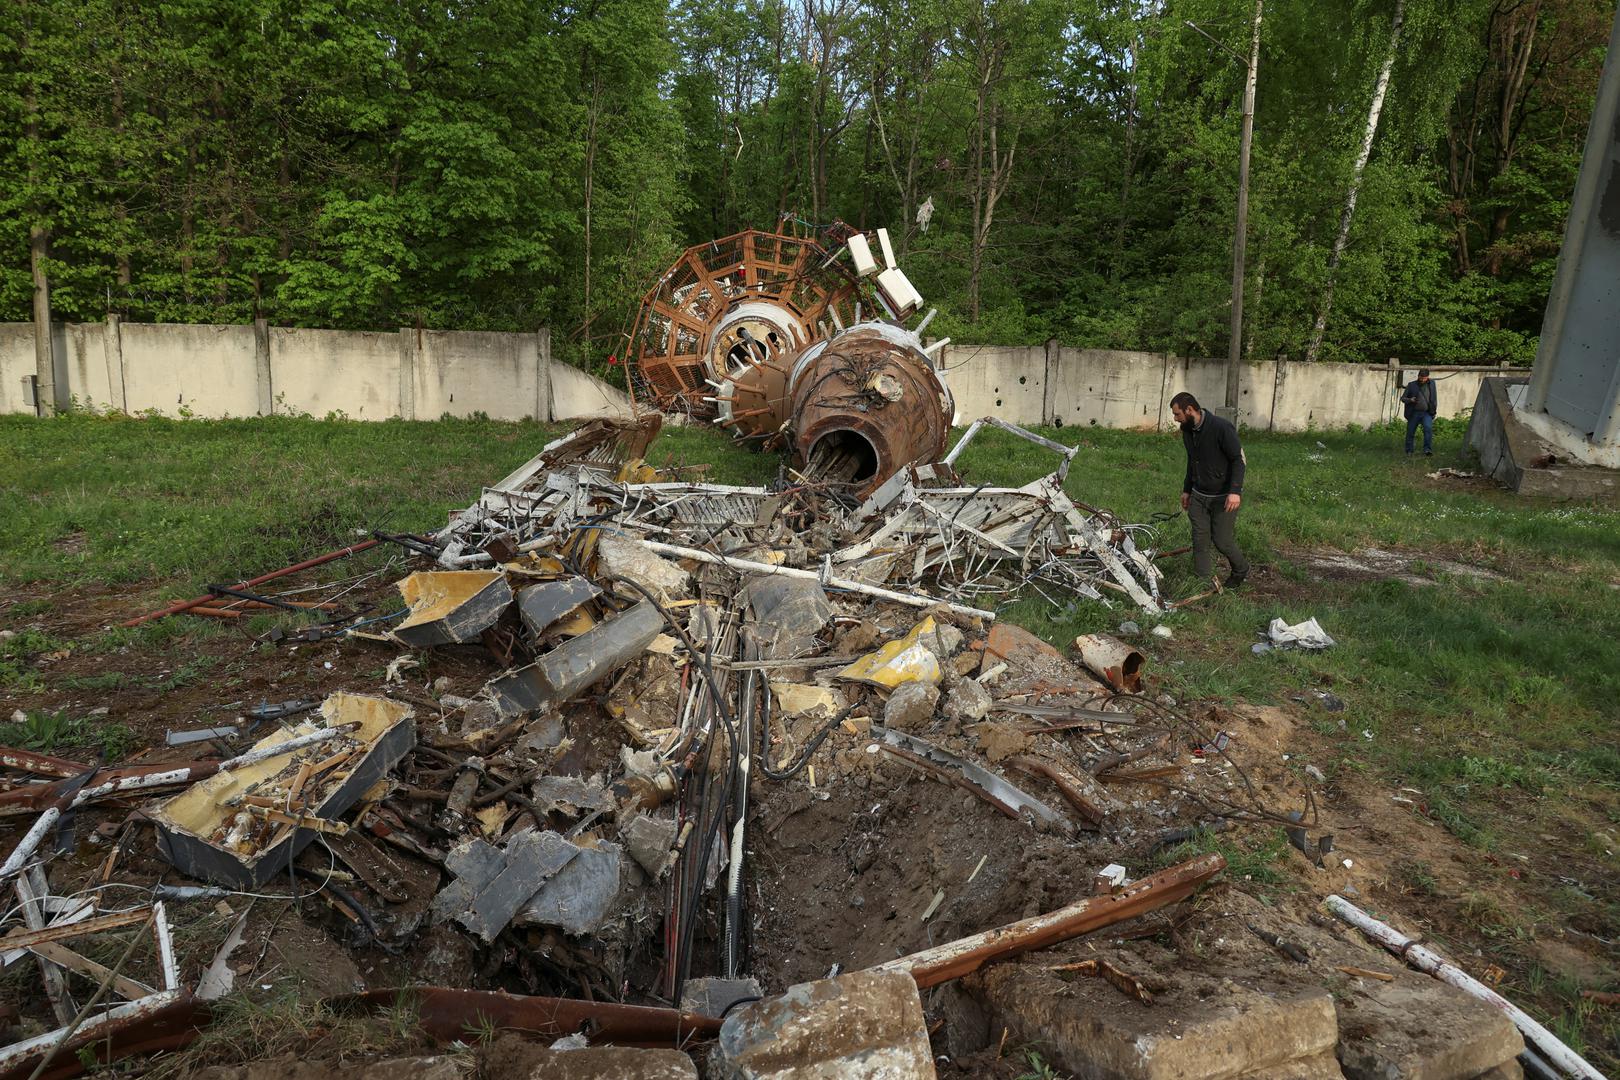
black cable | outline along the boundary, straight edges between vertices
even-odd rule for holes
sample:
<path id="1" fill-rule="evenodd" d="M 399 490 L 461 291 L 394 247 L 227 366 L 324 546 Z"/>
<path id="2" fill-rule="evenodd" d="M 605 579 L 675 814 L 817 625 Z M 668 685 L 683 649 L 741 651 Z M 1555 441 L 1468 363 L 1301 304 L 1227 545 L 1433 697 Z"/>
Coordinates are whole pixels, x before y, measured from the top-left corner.
<path id="1" fill-rule="evenodd" d="M 808 743 L 796 763 L 784 771 L 775 770 L 769 765 L 768 758 L 769 721 L 771 714 L 769 693 L 767 689 L 764 696 L 765 702 L 760 721 L 759 756 L 758 768 L 767 778 L 779 781 L 791 778 L 806 768 L 815 752 L 821 744 L 853 711 L 858 706 L 852 705 L 847 707 L 825 724 Z"/>
<path id="2" fill-rule="evenodd" d="M 700 848 L 696 855 L 696 874 L 688 903 L 679 928 L 680 938 L 677 943 L 675 984 L 671 988 L 672 995 L 678 1003 L 685 974 L 686 959 L 689 952 L 695 914 L 714 841 L 740 764 L 740 748 L 737 741 L 736 726 L 721 692 L 711 663 L 713 646 L 712 639 L 706 651 L 700 651 L 684 627 L 677 622 L 658 598 L 640 583 L 615 575 L 606 575 L 600 581 L 624 583 L 634 589 L 655 607 L 680 638 L 705 678 L 715 712 L 725 729 L 729 741 L 730 759 L 726 782 L 722 788 L 720 806 L 712 816 L 706 830 L 695 829 L 699 834 Z M 707 743 L 712 754 L 712 738 Z M 702 818 L 700 803 L 699 826 Z"/>

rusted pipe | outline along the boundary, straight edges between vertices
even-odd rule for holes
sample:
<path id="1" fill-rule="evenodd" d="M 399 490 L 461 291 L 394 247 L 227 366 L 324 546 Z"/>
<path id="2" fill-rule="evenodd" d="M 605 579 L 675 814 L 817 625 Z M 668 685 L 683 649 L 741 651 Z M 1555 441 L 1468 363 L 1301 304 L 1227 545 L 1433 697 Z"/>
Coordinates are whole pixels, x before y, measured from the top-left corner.
<path id="1" fill-rule="evenodd" d="M 1074 648 L 1084 666 L 1114 689 L 1123 693 L 1139 693 L 1141 689 L 1141 670 L 1144 663 L 1143 654 L 1108 634 L 1090 634 L 1075 637 Z"/>
<path id="2" fill-rule="evenodd" d="M 1152 874 L 1112 894 L 1087 898 L 1053 912 L 1028 919 L 905 956 L 867 969 L 876 972 L 905 972 L 912 975 L 921 990 L 968 975 L 991 963 L 1065 941 L 1158 909 L 1185 898 L 1226 866 L 1224 857 L 1210 853 Z"/>
<path id="3" fill-rule="evenodd" d="M 383 541 L 373 538 L 260 576 L 237 583 L 233 588 L 245 589 L 364 551 L 379 545 Z M 217 599 L 215 594 L 209 593 L 186 601 L 182 601 L 123 622 L 122 627 L 134 627 L 149 621 L 185 611 Z"/>
<path id="4" fill-rule="evenodd" d="M 1107 812 L 1084 794 L 1081 789 L 1085 782 L 1082 778 L 1055 763 L 1033 755 L 1017 755 L 1008 759 L 1009 764 L 1026 772 L 1044 777 L 1052 782 L 1068 802 L 1088 821 L 1094 825 L 1100 825 L 1107 819 Z"/>
<path id="5" fill-rule="evenodd" d="M 81 775 L 91 769 L 89 765 L 18 748 L 0 747 L 0 766 L 33 774 L 69 778 Z"/>
<path id="6" fill-rule="evenodd" d="M 720 1019 L 673 1009 L 438 987 L 410 987 L 369 991 L 327 999 L 328 1006 L 370 1012 L 391 1008 L 401 1000 L 409 1001 L 417 1013 L 420 1028 L 439 1043 L 466 1038 L 469 1033 L 487 1029 L 524 1031 L 548 1040 L 584 1032 L 592 1043 L 649 1047 L 682 1047 L 692 1040 L 712 1038 L 720 1032 Z"/>

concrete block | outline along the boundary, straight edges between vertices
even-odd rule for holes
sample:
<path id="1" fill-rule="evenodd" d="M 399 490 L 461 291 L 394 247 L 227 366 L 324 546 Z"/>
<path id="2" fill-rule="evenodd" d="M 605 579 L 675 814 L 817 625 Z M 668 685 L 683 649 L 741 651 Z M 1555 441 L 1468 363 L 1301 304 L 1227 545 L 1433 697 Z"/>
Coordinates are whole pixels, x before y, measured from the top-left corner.
<path id="1" fill-rule="evenodd" d="M 1008 1026 L 1019 1038 L 1042 1046 L 1053 1066 L 1091 1080 L 1215 1080 L 1260 1074 L 1280 1080 L 1292 1076 L 1336 1080 L 1341 1075 L 1332 1058 L 1339 1036 L 1333 1001 L 1327 991 L 1315 988 L 1289 996 L 1274 996 L 1226 981 L 1209 988 L 1214 992 L 1160 995 L 1150 1007 L 1128 1000 L 1102 980 L 1065 980 L 1030 965 L 1002 964 L 970 980 L 991 1007 L 998 1026 Z"/>
<path id="2" fill-rule="evenodd" d="M 862 972 L 796 985 L 781 995 L 735 1009 L 724 1023 L 709 1064 L 711 1075 L 719 1080 L 841 1080 L 858 1077 L 873 1080 L 918 1080 L 935 1077 L 924 1015 L 916 986 L 909 974 Z"/>
<path id="3" fill-rule="evenodd" d="M 1514 1061 L 1525 1045 L 1519 1031 L 1503 1013 L 1455 988 L 1432 979 L 1406 976 L 1343 997 L 1338 1003 L 1339 1026 L 1344 1034 L 1337 1053 L 1347 1080 L 1467 1080 Z"/>

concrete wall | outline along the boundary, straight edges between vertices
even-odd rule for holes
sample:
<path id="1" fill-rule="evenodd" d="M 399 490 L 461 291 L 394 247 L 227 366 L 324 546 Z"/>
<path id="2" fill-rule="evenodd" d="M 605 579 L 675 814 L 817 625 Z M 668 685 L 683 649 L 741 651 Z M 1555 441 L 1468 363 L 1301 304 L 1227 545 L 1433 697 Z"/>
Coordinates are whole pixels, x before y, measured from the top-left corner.
<path id="1" fill-rule="evenodd" d="M 357 332 L 270 327 L 125 323 L 115 318 L 106 323 L 60 324 L 53 328 L 58 405 L 210 417 L 283 414 L 340 415 L 369 420 L 486 414 L 497 419 L 558 419 L 629 412 L 627 395 L 581 370 L 550 360 L 549 334 L 431 331 Z M 963 423 L 989 414 L 1023 425 L 1092 426 L 1162 430 L 1170 423 L 1167 402 L 1184 389 L 1210 405 L 1224 401 L 1225 361 L 1143 352 L 1071 348 L 1052 342 L 1044 346 L 947 346 L 940 355 Z M 1245 428 L 1286 432 L 1375 425 L 1402 414 L 1397 395 L 1416 370 L 1377 365 L 1261 361 L 1243 365 L 1238 419 Z M 30 323 L 0 323 L 0 412 L 33 412 L 34 339 Z M 1460 416 L 1472 409 L 1483 377 L 1503 373 L 1498 367 L 1434 367 L 1441 416 Z"/>
<path id="2" fill-rule="evenodd" d="M 1022 425 L 1085 426 L 1162 430 L 1170 424 L 1168 401 L 1186 389 L 1207 404 L 1220 404 L 1225 398 L 1225 361 L 1131 351 L 1079 349 L 1050 344 L 1044 347 L 947 346 L 942 355 L 962 423 L 990 414 Z M 1240 381 L 1239 421 L 1245 428 L 1286 432 L 1376 425 L 1404 414 L 1398 399 L 1404 385 L 1416 377 L 1416 370 L 1377 365 L 1261 361 L 1245 363 Z M 1431 367 L 1437 388 L 1440 416 L 1465 416 L 1473 406 L 1482 378 L 1503 373 L 1499 367 Z"/>
<path id="3" fill-rule="evenodd" d="M 355 332 L 244 325 L 132 324 L 111 317 L 106 323 L 56 324 L 52 330 L 58 406 L 207 417 L 341 414 L 355 419 L 422 418 L 483 413 L 496 419 L 559 419 L 630 412 L 627 395 L 585 372 L 550 360 L 549 332 L 523 333 L 423 331 Z M 34 338 L 31 323 L 0 323 L 0 413 L 33 413 Z"/>

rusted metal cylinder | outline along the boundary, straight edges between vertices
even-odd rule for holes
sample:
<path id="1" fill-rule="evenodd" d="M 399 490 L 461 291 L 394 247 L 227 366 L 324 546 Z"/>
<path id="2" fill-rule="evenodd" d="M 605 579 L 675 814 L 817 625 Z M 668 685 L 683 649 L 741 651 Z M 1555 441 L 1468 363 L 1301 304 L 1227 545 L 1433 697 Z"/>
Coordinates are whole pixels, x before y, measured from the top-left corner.
<path id="1" fill-rule="evenodd" d="M 1141 671 L 1145 659 L 1139 651 L 1108 634 L 1079 635 L 1074 642 L 1074 648 L 1084 666 L 1116 690 L 1126 693 L 1139 693 L 1141 689 Z"/>
<path id="2" fill-rule="evenodd" d="M 906 465 L 939 460 L 945 450 L 953 404 L 948 390 L 913 332 L 885 323 L 865 323 L 805 350 L 789 375 L 790 407 L 787 422 L 792 445 L 803 472 L 814 479 L 852 483 L 862 498 Z"/>

